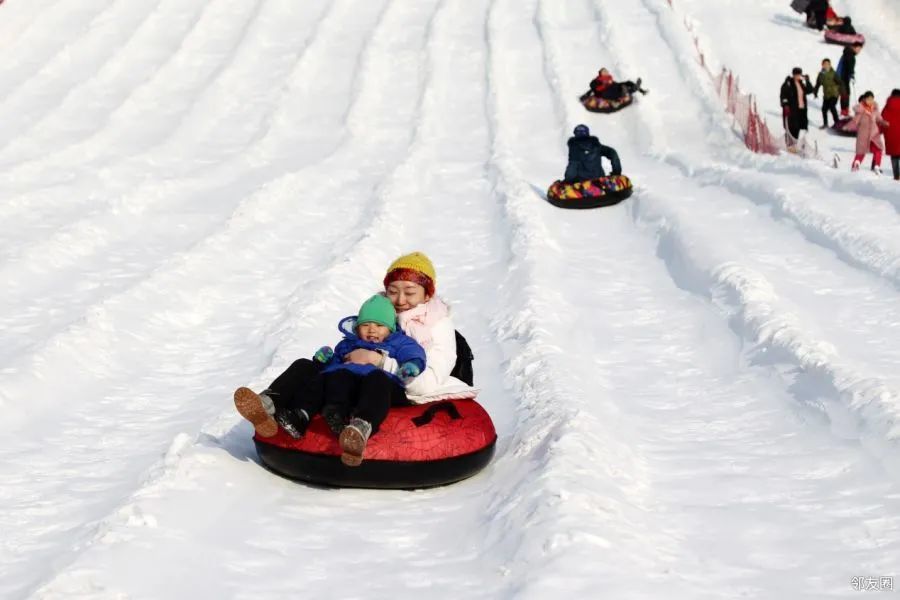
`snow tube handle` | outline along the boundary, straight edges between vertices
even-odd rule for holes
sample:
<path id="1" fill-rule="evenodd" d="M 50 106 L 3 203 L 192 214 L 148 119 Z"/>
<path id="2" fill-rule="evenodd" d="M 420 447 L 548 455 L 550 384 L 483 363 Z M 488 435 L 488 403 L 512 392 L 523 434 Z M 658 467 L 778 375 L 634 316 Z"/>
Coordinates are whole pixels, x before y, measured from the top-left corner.
<path id="1" fill-rule="evenodd" d="M 431 423 L 434 417 L 439 411 L 448 413 L 451 419 L 454 420 L 462 418 L 457 408 L 453 403 L 444 401 L 436 403 L 424 411 L 420 416 L 411 419 L 417 428 Z"/>

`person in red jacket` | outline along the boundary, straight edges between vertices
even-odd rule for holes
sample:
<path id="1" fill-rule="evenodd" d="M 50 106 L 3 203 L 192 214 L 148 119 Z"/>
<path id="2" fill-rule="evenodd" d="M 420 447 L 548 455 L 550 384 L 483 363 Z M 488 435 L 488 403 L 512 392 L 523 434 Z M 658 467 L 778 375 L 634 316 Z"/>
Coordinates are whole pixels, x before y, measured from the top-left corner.
<path id="1" fill-rule="evenodd" d="M 583 102 L 591 96 L 611 100 L 617 100 L 628 94 L 633 94 L 638 91 L 644 95 L 648 92 L 641 87 L 642 79 L 638 78 L 635 82 L 629 81 L 617 82 L 611 74 L 606 68 L 601 68 L 597 77 L 590 82 L 590 90 L 579 98 Z"/>
<path id="2" fill-rule="evenodd" d="M 900 181 L 900 127 L 889 127 L 884 131 L 886 153 L 890 156 L 893 174 L 895 180 Z M 900 124 L 900 89 L 894 89 L 886 102 L 885 107 L 882 112 L 882 118 L 889 123 Z"/>

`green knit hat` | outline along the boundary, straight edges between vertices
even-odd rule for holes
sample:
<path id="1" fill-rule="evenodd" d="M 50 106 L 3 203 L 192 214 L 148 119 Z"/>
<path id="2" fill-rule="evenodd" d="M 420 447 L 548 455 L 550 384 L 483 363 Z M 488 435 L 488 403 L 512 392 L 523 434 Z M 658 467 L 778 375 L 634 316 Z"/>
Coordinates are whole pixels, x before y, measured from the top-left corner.
<path id="1" fill-rule="evenodd" d="M 388 327 L 392 333 L 396 330 L 396 312 L 390 300 L 384 296 L 379 294 L 373 296 L 364 302 L 360 308 L 357 318 L 357 325 L 365 323 L 376 323 Z"/>

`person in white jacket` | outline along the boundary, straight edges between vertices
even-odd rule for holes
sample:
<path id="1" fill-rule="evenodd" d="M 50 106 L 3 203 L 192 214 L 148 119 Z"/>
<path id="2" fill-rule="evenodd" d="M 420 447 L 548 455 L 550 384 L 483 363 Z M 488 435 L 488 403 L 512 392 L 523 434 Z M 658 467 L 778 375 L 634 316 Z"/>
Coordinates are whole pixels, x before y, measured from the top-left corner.
<path id="1" fill-rule="evenodd" d="M 478 394 L 476 390 L 450 374 L 457 360 L 456 336 L 449 306 L 436 295 L 436 274 L 432 262 L 424 253 L 414 252 L 398 258 L 389 266 L 384 280 L 385 294 L 397 310 L 400 329 L 424 347 L 427 357 L 425 370 L 407 385 L 407 396 L 412 402 L 421 403 L 447 398 L 471 398 Z M 398 373 L 399 365 L 391 356 L 360 349 L 352 352 L 347 357 L 350 362 L 376 365 L 391 373 Z"/>
<path id="2" fill-rule="evenodd" d="M 448 305 L 436 295 L 436 274 L 433 264 L 427 256 L 419 251 L 398 258 L 389 267 L 383 282 L 386 296 L 396 309 L 401 330 L 422 345 L 426 354 L 426 369 L 406 385 L 407 399 L 418 404 L 449 398 L 474 398 L 478 391 L 450 374 L 457 361 L 456 333 Z M 297 414 L 305 395 L 321 393 L 321 365 L 315 361 L 304 358 L 296 361 L 259 395 L 244 386 L 235 391 L 234 400 L 238 412 L 255 426 L 256 433 L 266 438 L 275 435 L 279 426 L 295 438 L 303 435 L 305 425 Z M 345 355 L 345 362 L 363 365 L 370 364 L 396 375 L 400 368 L 397 360 L 388 353 L 359 348 Z"/>

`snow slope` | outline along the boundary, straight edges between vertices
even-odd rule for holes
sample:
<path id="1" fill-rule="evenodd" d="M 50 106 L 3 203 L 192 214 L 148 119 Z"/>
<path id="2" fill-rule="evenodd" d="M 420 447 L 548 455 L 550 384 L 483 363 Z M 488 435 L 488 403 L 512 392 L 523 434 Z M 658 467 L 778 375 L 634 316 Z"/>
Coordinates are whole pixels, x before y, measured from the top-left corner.
<path id="1" fill-rule="evenodd" d="M 635 0 L 369 0 L 161 0 L 9 1 L 0 10 L 0 273 L 7 290 L 0 300 L 0 405 L 6 417 L 0 425 L 0 595 L 4 598 L 545 598 L 561 594 L 616 598 L 840 598 L 853 595 L 852 576 L 900 576 L 900 301 L 900 197 L 895 182 L 792 157 L 755 156 L 744 150 L 695 56 L 688 20 L 714 69 L 727 64 L 775 118 L 777 87 L 794 61 L 812 70 L 824 48 L 781 1 Z M 412 492 L 319 489 L 276 478 L 258 465 L 248 425 L 235 414 L 229 394 L 238 385 L 264 386 L 294 359 L 335 338 L 335 323 L 375 289 L 393 257 L 416 248 L 427 252 L 438 266 L 439 288 L 476 353 L 476 379 L 500 435 L 496 459 L 481 475 L 447 488 Z M 566 137 L 579 121 L 617 148 L 638 188 L 632 199 L 614 208 L 569 213 L 543 202 L 544 189 L 564 170 Z M 858 75 L 882 97 L 896 84 L 896 13 L 887 0 L 854 5 L 853 20 L 871 36 Z M 623 78 L 641 76 L 652 92 L 626 111 L 607 116 L 586 114 L 576 98 L 602 64 Z M 813 131 L 825 156 L 850 152 L 850 142 Z M 737 33 L 767 42 L 750 51 L 733 41 Z"/>

